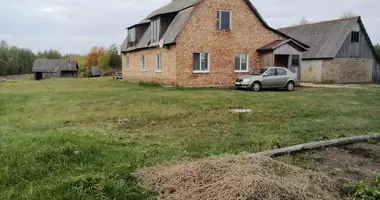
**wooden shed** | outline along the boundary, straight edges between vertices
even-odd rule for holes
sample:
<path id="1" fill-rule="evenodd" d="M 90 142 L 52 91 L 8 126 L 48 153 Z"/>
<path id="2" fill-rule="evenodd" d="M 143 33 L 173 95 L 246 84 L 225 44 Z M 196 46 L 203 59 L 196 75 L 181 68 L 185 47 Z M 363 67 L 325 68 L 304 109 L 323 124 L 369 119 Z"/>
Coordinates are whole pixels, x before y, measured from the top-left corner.
<path id="1" fill-rule="evenodd" d="M 74 78 L 77 77 L 78 66 L 78 62 L 74 60 L 56 59 L 39 59 L 34 62 L 33 69 L 34 76 L 35 80 L 39 80 L 51 78 L 66 77 L 70 77 Z"/>
<path id="2" fill-rule="evenodd" d="M 300 64 L 302 59 L 302 53 L 308 50 L 305 47 L 295 41 L 291 39 L 287 39 L 283 40 L 277 40 L 258 49 L 258 51 L 261 55 L 261 60 L 260 62 L 261 66 L 279 66 L 287 68 L 298 75 L 300 78 L 301 74 Z"/>

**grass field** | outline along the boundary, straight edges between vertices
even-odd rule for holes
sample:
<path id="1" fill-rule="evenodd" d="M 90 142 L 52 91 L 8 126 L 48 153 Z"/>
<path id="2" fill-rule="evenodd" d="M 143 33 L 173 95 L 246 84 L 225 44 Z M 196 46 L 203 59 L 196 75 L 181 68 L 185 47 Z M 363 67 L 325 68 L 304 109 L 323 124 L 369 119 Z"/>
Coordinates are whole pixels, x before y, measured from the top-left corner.
<path id="1" fill-rule="evenodd" d="M 166 88 L 135 84 L 107 79 L 54 79 L 37 82 L 33 81 L 9 80 L 0 84 L 0 199 L 149 199 L 152 193 L 138 183 L 132 173 L 139 168 L 220 154 L 236 154 L 244 152 L 254 152 L 312 141 L 329 139 L 380 131 L 380 92 L 379 88 L 349 89 L 333 89 L 301 88 L 294 92 L 266 91 L 257 93 L 231 90 Z M 230 108 L 250 108 L 254 112 L 240 118 L 226 111 Z"/>

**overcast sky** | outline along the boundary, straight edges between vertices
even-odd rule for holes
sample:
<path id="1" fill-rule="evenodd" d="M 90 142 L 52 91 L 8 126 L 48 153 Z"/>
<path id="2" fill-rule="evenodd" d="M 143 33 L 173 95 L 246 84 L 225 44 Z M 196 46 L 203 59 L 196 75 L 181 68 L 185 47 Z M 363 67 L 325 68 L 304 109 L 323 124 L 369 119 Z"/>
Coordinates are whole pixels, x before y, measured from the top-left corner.
<path id="1" fill-rule="evenodd" d="M 0 40 L 6 40 L 9 44 L 31 49 L 37 51 L 53 48 L 65 53 L 85 53 L 93 46 L 108 46 L 113 43 L 121 44 L 126 34 L 124 28 L 138 22 L 152 11 L 170 2 L 172 0 L 0 0 Z M 251 0 L 271 27 L 277 28 L 294 24 L 300 21 L 303 16 L 308 20 L 312 22 L 331 19 L 339 17 L 344 11 L 350 11 L 361 16 L 373 43 L 380 43 L 380 16 L 378 12 L 380 4 L 379 0 L 293 0 L 289 1 L 279 0 Z"/>

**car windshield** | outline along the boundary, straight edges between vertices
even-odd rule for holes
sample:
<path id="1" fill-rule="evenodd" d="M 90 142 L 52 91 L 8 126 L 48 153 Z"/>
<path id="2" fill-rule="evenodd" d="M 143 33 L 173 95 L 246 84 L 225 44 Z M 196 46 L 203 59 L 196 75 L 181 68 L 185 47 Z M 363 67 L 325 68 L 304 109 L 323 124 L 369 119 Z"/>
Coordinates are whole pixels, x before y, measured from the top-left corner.
<path id="1" fill-rule="evenodd" d="M 262 69 L 257 69 L 249 73 L 251 75 L 261 75 L 265 73 L 268 69 L 269 68 L 260 68 Z"/>

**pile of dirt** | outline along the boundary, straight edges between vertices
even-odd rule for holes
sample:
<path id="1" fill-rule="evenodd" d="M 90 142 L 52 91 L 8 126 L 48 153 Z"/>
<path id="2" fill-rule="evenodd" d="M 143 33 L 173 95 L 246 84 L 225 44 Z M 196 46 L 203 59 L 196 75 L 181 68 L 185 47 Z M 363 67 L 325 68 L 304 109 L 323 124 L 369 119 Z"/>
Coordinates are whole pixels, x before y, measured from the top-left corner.
<path id="1" fill-rule="evenodd" d="M 336 183 L 324 174 L 306 170 L 298 167 L 285 164 L 267 157 L 255 155 L 242 155 L 240 156 L 231 156 L 207 158 L 200 160 L 167 166 L 159 166 L 142 170 L 138 174 L 142 182 L 152 187 L 158 199 L 185 200 L 228 200 L 237 199 L 246 200 L 250 199 L 255 200 L 292 200 L 296 199 L 321 200 L 329 200 L 340 199 Z"/>
<path id="2" fill-rule="evenodd" d="M 340 147 L 334 147 L 328 148 L 321 150 L 311 152 L 319 158 L 316 160 L 312 160 L 307 163 L 301 163 L 297 164 L 301 167 L 306 168 L 313 170 L 321 171 L 325 172 L 331 176 L 332 178 L 345 179 L 349 181 L 354 180 L 368 180 L 374 178 L 380 171 L 380 144 L 358 143 L 354 144 Z"/>

